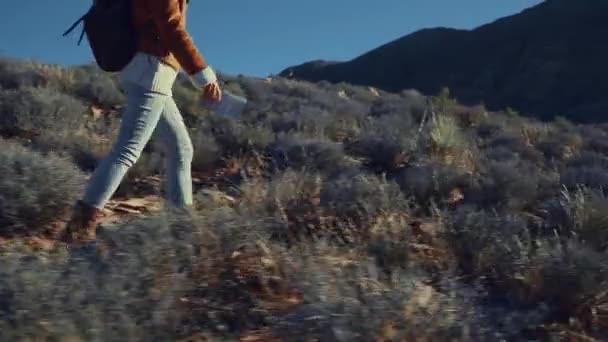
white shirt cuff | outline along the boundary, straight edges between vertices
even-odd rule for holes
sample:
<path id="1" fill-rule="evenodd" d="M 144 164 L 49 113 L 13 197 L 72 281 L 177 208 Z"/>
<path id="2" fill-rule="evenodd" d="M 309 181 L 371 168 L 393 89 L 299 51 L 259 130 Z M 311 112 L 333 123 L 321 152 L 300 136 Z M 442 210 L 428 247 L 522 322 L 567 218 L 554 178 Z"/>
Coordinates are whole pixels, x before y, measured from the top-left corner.
<path id="1" fill-rule="evenodd" d="M 206 68 L 198 72 L 191 77 L 197 86 L 202 88 L 203 87 L 208 84 L 212 83 L 217 82 L 217 77 L 213 69 L 209 66 L 206 67 Z"/>

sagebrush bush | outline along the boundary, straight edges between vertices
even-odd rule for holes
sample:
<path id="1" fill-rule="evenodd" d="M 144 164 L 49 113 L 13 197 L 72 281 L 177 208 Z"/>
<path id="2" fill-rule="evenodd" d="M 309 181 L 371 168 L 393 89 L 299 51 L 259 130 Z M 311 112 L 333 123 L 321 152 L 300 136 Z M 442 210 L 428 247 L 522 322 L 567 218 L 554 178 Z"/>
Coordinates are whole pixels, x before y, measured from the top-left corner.
<path id="1" fill-rule="evenodd" d="M 342 144 L 334 142 L 300 138 L 296 136 L 287 136 L 285 137 L 279 137 L 269 148 L 270 154 L 276 167 L 281 170 L 288 168 L 292 168 L 302 170 L 319 171 L 329 175 L 335 175 L 340 173 L 358 167 L 357 163 L 347 158 L 344 152 Z"/>
<path id="2" fill-rule="evenodd" d="M 117 79 L 102 71 L 94 65 L 87 65 L 71 69 L 73 76 L 73 82 L 68 91 L 86 102 L 100 106 L 109 108 L 123 104 L 126 99 L 118 83 Z"/>
<path id="3" fill-rule="evenodd" d="M 189 245 L 184 241 L 179 242 L 170 236 L 180 227 L 171 226 L 166 220 L 159 218 L 155 220 L 139 220 L 99 237 L 100 244 L 111 247 L 105 256 L 94 249 L 86 248 L 56 255 L 41 254 L 25 258 L 20 250 L 9 251 L 0 256 L 4 265 L 0 282 L 0 293 L 4 294 L 4 304 L 0 310 L 0 323 L 4 337 L 12 340 L 37 339 L 66 340 L 70 339 L 115 341 L 128 340 L 170 339 L 176 337 L 182 312 L 178 308 L 178 299 L 183 296 L 189 283 L 178 271 L 188 257 L 176 253 L 189 251 Z"/>
<path id="4" fill-rule="evenodd" d="M 176 104 L 187 125 L 191 127 L 197 124 L 205 112 L 200 103 L 200 92 L 192 85 L 185 82 L 176 81 L 172 90 L 173 97 Z"/>
<path id="5" fill-rule="evenodd" d="M 501 162 L 516 161 L 520 159 L 531 162 L 538 166 L 539 168 L 546 164 L 546 160 L 542 152 L 538 150 L 534 147 L 526 144 L 522 144 L 522 141 L 515 141 L 503 140 L 499 142 L 495 141 L 484 148 L 485 157 L 494 161 Z"/>
<path id="6" fill-rule="evenodd" d="M 399 212 L 407 208 L 407 203 L 397 184 L 392 181 L 386 180 L 374 175 L 360 174 L 356 175 L 346 174 L 328 181 L 324 184 L 320 194 L 320 204 L 325 207 L 333 210 L 333 216 L 355 223 L 356 227 L 368 223 L 379 215 L 384 213 Z"/>
<path id="7" fill-rule="evenodd" d="M 431 203 L 444 204 L 448 201 L 450 194 L 454 191 L 467 192 L 469 186 L 471 181 L 470 177 L 452 166 L 436 163 L 427 163 L 429 164 L 413 165 L 409 166 L 401 170 L 394 176 L 396 181 L 399 185 L 406 196 L 410 196 L 416 200 L 420 205 L 425 206 Z"/>
<path id="8" fill-rule="evenodd" d="M 386 94 L 380 97 L 376 97 L 371 101 L 366 101 L 371 104 L 369 112 L 370 116 L 375 117 L 386 115 L 392 115 L 409 116 L 417 118 L 421 117 L 422 112 L 425 110 L 426 105 L 424 95 L 407 92 L 403 92 L 400 96 L 396 94 Z"/>
<path id="9" fill-rule="evenodd" d="M 361 158 L 365 166 L 379 173 L 392 171 L 402 166 L 415 156 L 418 149 L 418 143 L 421 139 L 410 116 L 404 115 L 386 115 L 379 118 L 363 123 L 359 133 L 344 144 L 347 152 L 357 158 Z"/>
<path id="10" fill-rule="evenodd" d="M 573 191 L 567 191 L 563 192 L 563 199 L 561 203 L 565 215 L 562 228 L 563 233 L 577 237 L 581 243 L 585 244 L 600 252 L 608 249 L 608 199 L 600 192 L 580 187 Z"/>
<path id="11" fill-rule="evenodd" d="M 533 203 L 538 199 L 541 186 L 548 187 L 551 183 L 551 177 L 540 171 L 534 165 L 529 162 L 510 160 L 507 161 L 488 161 L 483 164 L 484 169 L 479 178 L 474 181 L 470 189 L 470 194 L 478 204 L 485 208 L 508 209 L 523 209 Z"/>
<path id="12" fill-rule="evenodd" d="M 44 155 L 29 150 L 15 143 L 0 140 L 1 149 L 0 155 L 0 231 L 2 235 L 16 233 L 36 234 L 47 229 L 53 221 L 62 218 L 81 194 L 85 178 L 83 174 L 70 161 L 51 154 Z"/>
<path id="13" fill-rule="evenodd" d="M 604 154 L 599 153 L 590 151 L 582 151 L 578 157 L 574 159 L 569 161 L 567 165 L 568 166 L 576 168 L 581 167 L 592 168 L 596 167 L 601 168 L 608 169 L 608 156 Z"/>
<path id="14" fill-rule="evenodd" d="M 192 169 L 195 171 L 207 171 L 212 169 L 220 160 L 223 155 L 223 151 L 216 141 L 213 135 L 207 133 L 195 131 L 192 138 L 192 141 L 194 149 L 194 153 L 192 165 Z"/>
<path id="15" fill-rule="evenodd" d="M 201 132 L 212 135 L 226 157 L 242 154 L 254 150 L 262 150 L 272 143 L 276 139 L 271 129 L 262 124 L 249 124 L 242 122 L 215 116 L 211 116 L 201 123 Z"/>
<path id="16" fill-rule="evenodd" d="M 450 248 L 455 255 L 457 264 L 464 274 L 471 274 L 477 277 L 489 277 L 493 280 L 500 280 L 509 271 L 500 267 L 509 266 L 516 252 L 513 248 L 520 248 L 517 243 L 525 239 L 528 234 L 525 220 L 521 217 L 516 215 L 500 216 L 486 210 L 479 210 L 469 207 L 461 207 L 453 213 L 448 222 L 447 236 Z"/>
<path id="17" fill-rule="evenodd" d="M 85 108 L 83 103 L 71 96 L 60 93 L 52 89 L 44 88 L 25 88 L 17 90 L 0 90 L 0 129 L 5 136 L 30 136 L 42 131 L 49 131 L 56 132 L 66 130 L 75 130 L 82 126 L 86 118 L 84 114 Z"/>
<path id="18" fill-rule="evenodd" d="M 31 138 L 29 147 L 36 151 L 45 153 L 52 152 L 58 155 L 70 157 L 77 166 L 82 170 L 88 172 L 93 171 L 99 162 L 110 150 L 116 139 L 115 134 L 107 135 L 102 135 L 95 132 L 91 129 L 83 128 L 54 131 L 43 131 Z"/>
<path id="19" fill-rule="evenodd" d="M 275 336 L 291 340 L 303 341 L 312 339 L 325 341 L 418 340 L 424 341 L 445 340 L 463 341 L 478 338 L 483 338 L 486 333 L 485 328 L 477 321 L 475 307 L 472 301 L 454 287 L 448 285 L 442 292 L 424 284 L 425 280 L 411 270 L 399 272 L 389 279 L 384 278 L 372 261 L 364 257 L 348 256 L 347 252 L 331 249 L 320 244 L 297 252 L 296 262 L 300 271 L 292 275 L 302 290 L 305 304 L 290 314 L 278 318 L 271 328 Z"/>
<path id="20" fill-rule="evenodd" d="M 608 188 L 608 171 L 604 168 L 596 166 L 572 166 L 565 169 L 561 174 L 561 178 L 560 183 L 570 189 L 575 189 L 576 187 L 583 186 L 602 191 L 606 191 Z"/>
<path id="21" fill-rule="evenodd" d="M 270 181 L 256 180 L 251 180 L 242 185 L 242 200 L 238 207 L 239 212 L 249 212 L 249 215 L 266 217 L 265 229 L 270 229 L 271 236 L 277 240 L 289 242 L 327 234 L 326 227 L 323 222 L 323 214 L 319 205 L 320 199 L 320 193 L 324 180 L 321 174 L 310 171 L 303 171 L 292 169 L 288 169 L 283 172 L 276 174 Z"/>
<path id="22" fill-rule="evenodd" d="M 49 81 L 47 76 L 39 69 L 33 67 L 33 63 L 2 57 L 0 60 L 0 88 L 11 89 L 26 87 L 38 87 L 47 85 Z"/>
<path id="23" fill-rule="evenodd" d="M 544 153 L 547 158 L 561 160 L 568 160 L 577 156 L 583 143 L 581 136 L 577 133 L 561 132 L 554 132 L 538 143 L 538 149 Z"/>

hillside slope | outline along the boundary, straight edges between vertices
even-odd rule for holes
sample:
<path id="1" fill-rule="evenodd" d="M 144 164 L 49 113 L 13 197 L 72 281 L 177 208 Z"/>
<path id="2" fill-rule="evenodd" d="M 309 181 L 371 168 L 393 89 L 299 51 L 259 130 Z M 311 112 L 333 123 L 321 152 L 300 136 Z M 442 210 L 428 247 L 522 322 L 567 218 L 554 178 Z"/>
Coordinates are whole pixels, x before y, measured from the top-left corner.
<path id="1" fill-rule="evenodd" d="M 608 45 L 604 42 L 608 34 L 608 2 L 601 0 L 548 0 L 532 8 L 469 31 L 444 28 L 425 29 L 388 43 L 350 61 L 328 63 L 316 61 L 288 68 L 279 74 L 283 76 L 312 81 L 344 82 L 374 86 L 391 91 L 412 88 L 434 95 L 446 85 L 460 101 L 472 104 L 483 102 L 491 109 L 503 109 L 509 106 L 519 111 L 546 118 L 562 115 L 581 122 L 589 122 L 603 120 L 608 109 L 608 71 L 605 62 L 608 58 Z"/>
<path id="2" fill-rule="evenodd" d="M 71 249 L 56 238 L 73 202 L 81 196 L 85 181 L 116 137 L 124 98 L 111 77 L 90 66 L 67 68 L 0 59 L 0 337 L 2 341 L 225 341 L 262 342 L 305 341 L 608 341 L 608 125 L 576 125 L 562 119 L 547 124 L 508 112 L 494 112 L 458 104 L 446 91 L 429 99 L 413 91 L 393 93 L 345 84 L 313 83 L 283 79 L 261 80 L 223 76 L 232 92 L 244 94 L 252 101 L 240 120 L 218 117 L 200 108 L 197 90 L 180 80 L 174 87 L 174 98 L 185 117 L 195 150 L 192 168 L 195 197 L 193 215 L 184 217 L 161 205 L 164 149 L 155 139 L 129 173 L 107 208 L 115 217 L 99 229 L 97 242 Z"/>

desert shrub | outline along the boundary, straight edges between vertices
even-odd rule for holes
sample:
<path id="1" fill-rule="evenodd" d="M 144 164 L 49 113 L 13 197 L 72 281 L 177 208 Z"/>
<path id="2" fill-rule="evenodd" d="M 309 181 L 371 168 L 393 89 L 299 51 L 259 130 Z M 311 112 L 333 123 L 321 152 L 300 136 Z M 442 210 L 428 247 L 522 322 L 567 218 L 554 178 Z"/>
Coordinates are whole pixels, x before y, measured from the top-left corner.
<path id="1" fill-rule="evenodd" d="M 417 144 L 419 137 L 414 127 L 411 117 L 394 115 L 386 115 L 363 124 L 358 135 L 346 143 L 346 151 L 355 157 L 363 159 L 365 165 L 376 172 L 384 172 L 391 171 L 401 166 L 415 155 L 417 150 Z"/>
<path id="2" fill-rule="evenodd" d="M 449 246 L 456 258 L 457 264 L 463 273 L 473 275 L 477 277 L 491 277 L 494 281 L 499 280 L 507 270 L 500 268 L 510 265 L 514 250 L 520 240 L 525 239 L 528 233 L 525 219 L 516 215 L 500 216 L 485 210 L 476 210 L 466 206 L 457 209 L 450 217 L 447 226 L 447 235 Z"/>
<path id="3" fill-rule="evenodd" d="M 207 171 L 214 167 L 224 154 L 221 148 L 217 143 L 214 137 L 210 134 L 205 134 L 205 133 L 196 131 L 193 135 L 192 140 L 194 148 L 194 153 L 192 165 L 192 169 L 195 171 Z"/>
<path id="4" fill-rule="evenodd" d="M 92 172 L 100 161 L 110 150 L 114 141 L 97 135 L 87 130 L 66 130 L 64 131 L 44 131 L 32 138 L 30 147 L 34 150 L 44 153 L 52 152 L 58 155 L 68 157 L 82 170 L 86 172 Z"/>
<path id="5" fill-rule="evenodd" d="M 22 88 L 24 89 L 0 91 L 0 133 L 7 137 L 14 137 L 27 139 L 34 150 L 44 152 L 52 151 L 65 156 L 71 156 L 84 171 L 93 169 L 98 160 L 108 149 L 118 130 L 119 119 L 111 115 L 105 115 L 99 118 L 88 115 L 85 106 L 80 100 L 48 88 Z"/>
<path id="6" fill-rule="evenodd" d="M 570 189 L 574 189 L 580 186 L 586 187 L 602 191 L 606 191 L 608 188 L 608 171 L 604 168 L 597 166 L 572 166 L 566 168 L 561 174 L 560 183 Z"/>
<path id="7" fill-rule="evenodd" d="M 477 136 L 482 139 L 490 139 L 503 130 L 504 127 L 502 122 L 497 121 L 488 119 L 482 121 L 475 129 Z"/>
<path id="8" fill-rule="evenodd" d="M 83 104 L 73 97 L 59 93 L 51 89 L 43 88 L 25 88 L 27 89 L 0 91 L 0 128 L 4 135 L 12 135 L 35 134 L 41 131 L 51 131 L 55 132 L 60 131 L 77 129 L 82 126 L 86 118 L 84 115 L 85 109 Z"/>
<path id="9" fill-rule="evenodd" d="M 298 124 L 296 120 L 293 115 L 289 115 L 274 113 L 276 112 L 270 112 L 272 113 L 267 113 L 265 119 L 269 122 L 273 132 L 277 134 L 294 132 L 298 129 Z"/>
<path id="10" fill-rule="evenodd" d="M 420 101 L 416 97 L 412 95 L 404 97 L 394 94 L 387 94 L 384 96 L 375 98 L 371 103 L 369 111 L 370 116 L 374 117 L 378 117 L 386 115 L 394 115 L 414 117 L 414 109 L 420 110 L 420 106 L 424 111 L 424 100 Z M 422 101 L 422 104 L 418 103 Z M 420 114 L 417 111 L 416 114 Z"/>
<path id="11" fill-rule="evenodd" d="M 519 161 L 513 160 L 507 161 L 489 161 L 484 165 L 484 169 L 479 177 L 475 179 L 471 185 L 470 192 L 464 196 L 471 198 L 483 208 L 520 209 L 533 202 L 537 194 L 538 182 L 538 175 L 535 168 L 528 164 L 523 164 Z M 527 175 L 522 178 L 522 174 Z"/>
<path id="12" fill-rule="evenodd" d="M 584 141 L 583 150 L 588 151 L 596 152 L 601 154 L 608 155 L 608 139 L 605 135 L 603 136 L 595 136 L 584 136 Z"/>
<path id="13" fill-rule="evenodd" d="M 549 235 L 534 238 L 531 234 L 524 217 L 516 215 L 498 216 L 485 211 L 478 211 L 461 208 L 450 219 L 447 232 L 448 241 L 459 266 L 465 274 L 473 275 L 481 283 L 485 285 L 497 306 L 506 305 L 505 309 L 516 315 L 530 309 L 535 310 L 534 319 L 538 325 L 546 321 L 576 319 L 589 320 L 588 313 L 582 313 L 581 310 L 592 310 L 585 301 L 596 296 L 595 306 L 601 300 L 602 290 L 608 276 L 608 259 L 572 238 L 565 237 L 559 238 Z M 521 326 L 513 333 L 521 333 L 525 326 Z"/>
<path id="14" fill-rule="evenodd" d="M 188 127 L 196 125 L 205 111 L 201 106 L 200 99 L 201 93 L 192 85 L 186 82 L 181 82 L 177 81 L 174 85 L 172 92 L 174 100 Z"/>
<path id="15" fill-rule="evenodd" d="M 200 131 L 206 134 L 212 134 L 216 142 L 224 152 L 224 156 L 231 156 L 241 154 L 253 150 L 262 151 L 275 140 L 274 132 L 264 124 L 247 123 L 233 120 L 221 117 L 211 116 L 201 123 Z"/>
<path id="16" fill-rule="evenodd" d="M 88 103 L 110 108 L 124 103 L 126 99 L 118 84 L 118 81 L 112 76 L 107 73 L 100 70 L 94 65 L 88 65 L 72 69 L 74 82 L 70 86 L 68 91 Z"/>
<path id="17" fill-rule="evenodd" d="M 476 127 L 483 121 L 487 119 L 490 115 L 484 105 L 478 105 L 471 107 L 459 105 L 453 110 L 453 114 L 457 121 L 460 126 L 464 128 L 472 128 Z"/>
<path id="18" fill-rule="evenodd" d="M 557 222 L 561 223 L 562 234 L 578 239 L 580 243 L 587 245 L 600 252 L 608 249 L 608 199 L 602 194 L 596 191 L 580 187 L 573 191 L 566 191 L 562 193 L 563 200 L 560 203 L 562 218 Z"/>
<path id="19" fill-rule="evenodd" d="M 467 340 L 475 337 L 480 338 L 485 334 L 484 327 L 475 319 L 476 307 L 454 285 L 438 289 L 424 284 L 425 279 L 412 271 L 403 271 L 389 279 L 385 279 L 372 261 L 364 257 L 349 256 L 345 258 L 345 252 L 336 252 L 332 248 L 314 246 L 299 251 L 294 261 L 300 271 L 294 274 L 295 282 L 302 290 L 304 304 L 292 312 L 277 319 L 271 326 L 272 335 L 296 341 L 314 339 L 326 341 L 413 340 Z M 468 328 L 475 325 L 475 329 Z"/>
<path id="20" fill-rule="evenodd" d="M 564 133 L 556 132 L 550 135 L 545 139 L 539 142 L 537 146 L 539 150 L 543 152 L 547 159 L 568 160 L 574 157 L 578 154 L 579 150 L 583 143 L 581 136 L 576 133 Z"/>
<path id="21" fill-rule="evenodd" d="M 376 172 L 382 172 L 391 171 L 403 165 L 411 156 L 412 150 L 414 150 L 414 140 L 407 137 L 383 137 L 374 133 L 362 133 L 355 139 L 346 145 L 347 152 L 355 157 L 362 158 L 365 166 L 370 169 Z"/>
<path id="22" fill-rule="evenodd" d="M 323 181 L 322 177 L 319 173 L 304 171 L 299 171 L 288 169 L 276 175 L 269 182 L 251 181 L 240 187 L 243 191 L 242 198 L 242 205 L 239 209 L 257 213 L 273 220 L 276 224 L 265 223 L 265 227 L 269 230 L 273 239 L 280 241 L 293 242 L 325 235 L 328 233 L 322 223 L 319 202 L 320 191 Z"/>
<path id="23" fill-rule="evenodd" d="M 400 170 L 395 176 L 395 180 L 399 185 L 406 196 L 412 196 L 421 206 L 426 206 L 432 202 L 437 204 L 441 203 L 444 204 L 450 200 L 450 194 L 454 191 L 466 191 L 471 181 L 469 176 L 461 172 L 457 169 L 448 165 L 437 163 L 427 163 L 429 164 L 412 165 Z"/>
<path id="24" fill-rule="evenodd" d="M 534 121 L 530 121 L 528 122 L 524 122 L 521 124 L 520 131 L 525 140 L 527 144 L 531 145 L 535 145 L 544 140 L 549 135 L 550 131 L 549 125 L 546 123 L 542 123 Z"/>
<path id="25" fill-rule="evenodd" d="M 308 99 L 312 97 L 314 93 L 318 91 L 314 84 L 307 82 L 303 82 L 285 81 L 284 84 L 285 88 L 281 88 L 286 91 L 285 94 L 291 97 L 298 97 Z M 277 90 L 276 86 L 274 89 Z"/>
<path id="26" fill-rule="evenodd" d="M 363 123 L 366 119 L 366 115 L 349 112 L 338 112 L 340 111 L 330 114 L 328 122 L 324 132 L 325 136 L 333 141 L 340 142 L 347 142 L 352 140 L 361 133 Z"/>
<path id="27" fill-rule="evenodd" d="M 523 135 L 517 132 L 506 131 L 504 132 L 498 133 L 487 142 L 484 147 L 487 155 L 489 159 L 500 161 L 522 158 L 541 165 L 545 159 L 544 155 L 533 146 L 528 143 Z"/>
<path id="28" fill-rule="evenodd" d="M 587 247 L 572 240 L 561 243 L 555 240 L 536 240 L 534 249 L 515 256 L 510 264 L 511 274 L 504 277 L 503 282 L 499 287 L 509 298 L 512 303 L 520 307 L 536 308 L 545 307 L 544 321 L 570 321 L 575 326 L 592 326 L 596 324 L 593 311 L 599 309 L 604 301 L 605 284 L 608 279 L 608 259 L 603 255 L 594 251 Z M 596 326 L 591 329 L 600 328 Z"/>
<path id="29" fill-rule="evenodd" d="M 272 94 L 274 93 L 273 88 L 275 81 L 268 83 L 248 78 L 243 78 L 239 80 L 240 86 L 245 94 L 247 98 L 254 102 L 259 103 L 265 103 Z"/>
<path id="30" fill-rule="evenodd" d="M 347 174 L 325 182 L 320 194 L 320 204 L 330 210 L 339 219 L 354 223 L 357 229 L 384 213 L 399 212 L 407 208 L 409 204 L 403 196 L 398 186 L 395 182 L 385 180 L 373 175 L 360 174 L 354 175 Z"/>
<path id="31" fill-rule="evenodd" d="M 61 218 L 81 194 L 82 186 L 86 177 L 69 161 L 51 154 L 44 155 L 34 152 L 14 143 L 0 140 L 2 147 L 0 154 L 0 225 L 2 234 L 21 233 L 36 233 L 47 228 L 52 221 Z"/>
<path id="32" fill-rule="evenodd" d="M 582 151 L 578 156 L 578 157 L 573 159 L 568 162 L 567 166 L 577 168 L 592 168 L 594 167 L 608 169 L 608 156 L 600 153 L 589 151 Z"/>
<path id="33" fill-rule="evenodd" d="M 484 156 L 489 160 L 500 162 L 516 161 L 520 156 L 512 151 L 509 147 L 500 145 L 498 146 L 484 149 Z"/>
<path id="34" fill-rule="evenodd" d="M 0 291 L 3 295 L 3 304 L 0 310 L 0 323 L 4 337 L 19 340 L 28 338 L 58 340 L 72 339 L 95 340 L 101 339 L 109 341 L 128 340 L 170 339 L 175 338 L 178 325 L 184 314 L 176 305 L 177 299 L 184 295 L 188 281 L 177 271 L 189 256 L 179 256 L 178 252 L 188 251 L 189 244 L 171 237 L 177 228 L 158 218 L 134 221 L 116 231 L 100 232 L 99 244 L 106 247 L 107 255 L 96 253 L 95 249 L 85 248 L 55 255 L 32 255 L 28 257 L 18 250 L 1 255 L 3 265 Z"/>
<path id="35" fill-rule="evenodd" d="M 537 260 L 533 260 L 529 267 L 533 269 L 546 267 L 545 279 L 555 282 L 550 285 L 546 282 L 547 286 L 542 293 L 543 296 L 549 297 L 549 299 L 561 306 L 571 309 L 578 304 L 583 304 L 579 301 L 589 295 L 602 291 L 605 283 L 608 278 L 608 261 L 604 255 L 596 253 L 585 247 L 574 242 L 570 242 L 566 247 L 567 251 L 562 249 L 556 245 L 552 246 L 546 242 L 537 252 Z M 556 284 L 560 284 L 560 286 L 552 287 Z M 558 255 L 553 254 L 560 251 Z M 555 253 L 550 253 L 552 249 Z"/>
<path id="36" fill-rule="evenodd" d="M 515 153 L 520 153 L 526 149 L 527 145 L 525 141 L 523 136 L 517 132 L 512 132 L 506 131 L 498 134 L 492 138 L 488 141 L 486 146 L 492 148 L 501 147 L 505 147 Z"/>
<path id="37" fill-rule="evenodd" d="M 276 168 L 281 169 L 291 168 L 300 170 L 305 169 L 309 171 L 319 171 L 329 175 L 334 175 L 357 166 L 356 163 L 348 159 L 344 153 L 342 144 L 333 142 L 301 138 L 296 135 L 279 137 L 276 142 L 269 146 L 269 151 Z"/>
<path id="38" fill-rule="evenodd" d="M 48 82 L 48 77 L 39 69 L 34 68 L 32 63 L 22 61 L 4 57 L 0 59 L 0 88 L 10 89 L 45 86 Z"/>
<path id="39" fill-rule="evenodd" d="M 486 208 L 515 209 L 522 209 L 534 203 L 539 196 L 539 190 L 541 187 L 547 188 L 551 186 L 552 180 L 550 176 L 542 173 L 531 163 L 522 161 L 510 160 L 508 161 L 489 161 L 483 164 L 484 169 L 479 177 L 473 184 L 468 195 L 472 195 L 477 203 Z"/>
<path id="40" fill-rule="evenodd" d="M 282 117 L 287 121 L 283 125 L 288 127 L 294 125 L 289 123 L 289 121 L 295 122 L 295 132 L 312 137 L 323 137 L 326 129 L 332 120 L 332 114 L 315 106 L 301 105 L 295 110 L 288 114 L 283 114 Z"/>

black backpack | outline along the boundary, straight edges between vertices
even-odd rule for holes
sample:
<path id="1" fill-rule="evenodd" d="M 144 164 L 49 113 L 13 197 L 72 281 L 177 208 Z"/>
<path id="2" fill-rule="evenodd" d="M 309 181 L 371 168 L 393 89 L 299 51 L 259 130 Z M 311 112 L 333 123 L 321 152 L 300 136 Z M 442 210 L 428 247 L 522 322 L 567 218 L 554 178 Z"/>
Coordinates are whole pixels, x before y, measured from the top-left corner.
<path id="1" fill-rule="evenodd" d="M 67 30 L 63 34 L 64 37 L 70 33 L 82 22 L 83 26 L 78 45 L 82 42 L 84 35 L 86 35 L 94 57 L 97 63 L 102 70 L 109 72 L 117 72 L 123 69 L 131 60 L 137 51 L 137 34 L 132 25 L 131 12 L 131 0 L 95 0 L 94 3 L 88 11 Z"/>

